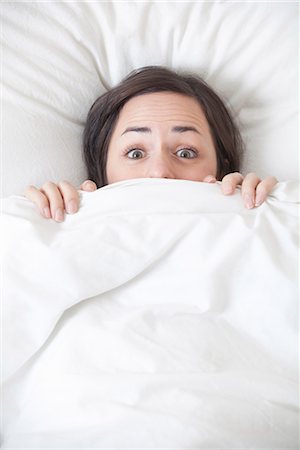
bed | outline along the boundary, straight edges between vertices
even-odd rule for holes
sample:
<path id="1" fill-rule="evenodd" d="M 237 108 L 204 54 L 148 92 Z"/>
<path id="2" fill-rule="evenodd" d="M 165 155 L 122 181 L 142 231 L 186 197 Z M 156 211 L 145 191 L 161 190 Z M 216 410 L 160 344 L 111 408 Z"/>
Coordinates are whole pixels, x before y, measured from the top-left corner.
<path id="1" fill-rule="evenodd" d="M 299 231 L 298 114 L 298 7 L 297 3 L 200 2 L 83 2 L 9 2 L 1 4 L 2 48 L 2 225 L 3 281 L 1 314 L 2 332 L 2 421 L 1 444 L 3 449 L 125 449 L 129 450 L 196 449 L 299 449 L 299 388 L 298 305 Z M 131 70 L 151 63 L 200 73 L 225 100 L 239 123 L 246 147 L 242 171 L 276 176 L 279 182 L 263 205 L 250 211 L 243 206 L 239 189 L 229 198 L 221 194 L 220 185 L 180 180 L 139 179 L 116 183 L 91 193 L 80 191 L 81 210 L 60 224 L 45 220 L 22 194 L 28 184 L 42 185 L 45 181 L 66 179 L 78 186 L 87 177 L 81 154 L 81 136 L 87 111 L 96 97 L 119 81 Z"/>

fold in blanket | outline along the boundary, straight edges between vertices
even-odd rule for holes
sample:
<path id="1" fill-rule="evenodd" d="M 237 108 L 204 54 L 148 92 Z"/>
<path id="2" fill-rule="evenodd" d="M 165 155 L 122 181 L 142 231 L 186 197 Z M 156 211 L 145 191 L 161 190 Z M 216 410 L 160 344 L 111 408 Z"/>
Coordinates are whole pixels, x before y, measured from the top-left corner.
<path id="1" fill-rule="evenodd" d="M 59 224 L 41 217 L 32 204 L 22 197 L 14 196 L 3 201 L 2 230 L 4 248 L 3 281 L 3 349 L 4 396 L 3 448 L 99 448 L 255 448 L 296 448 L 298 444 L 298 351 L 297 343 L 298 291 L 298 189 L 296 182 L 279 183 L 263 206 L 250 210 L 244 208 L 239 190 L 230 198 L 221 194 L 220 186 L 181 180 L 139 179 L 114 184 L 90 193 L 81 193 L 81 211 Z"/>

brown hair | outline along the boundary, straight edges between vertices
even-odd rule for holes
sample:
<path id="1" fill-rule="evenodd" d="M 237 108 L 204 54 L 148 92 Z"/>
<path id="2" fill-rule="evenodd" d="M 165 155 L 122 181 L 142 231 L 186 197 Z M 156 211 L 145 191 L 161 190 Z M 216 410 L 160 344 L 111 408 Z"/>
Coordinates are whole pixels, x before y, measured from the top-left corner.
<path id="1" fill-rule="evenodd" d="M 148 66 L 134 71 L 115 87 L 105 93 L 96 100 L 89 111 L 83 137 L 83 144 L 84 158 L 88 172 L 88 177 L 96 183 L 98 188 L 107 184 L 106 167 L 109 143 L 120 112 L 125 103 L 132 98 L 147 93 L 169 91 L 183 94 L 195 98 L 201 106 L 209 125 L 217 156 L 217 179 L 221 180 L 227 173 L 239 171 L 243 149 L 243 142 L 239 131 L 229 111 L 221 99 L 207 84 L 203 79 L 198 76 L 187 74 L 180 74 L 160 66 Z"/>

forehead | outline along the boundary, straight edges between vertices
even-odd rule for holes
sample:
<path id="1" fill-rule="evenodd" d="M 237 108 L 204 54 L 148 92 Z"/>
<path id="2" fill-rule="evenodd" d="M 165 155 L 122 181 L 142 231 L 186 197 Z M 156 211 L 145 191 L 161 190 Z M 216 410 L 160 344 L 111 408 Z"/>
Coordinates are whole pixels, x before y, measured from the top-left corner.
<path id="1" fill-rule="evenodd" d="M 199 128 L 203 131 L 208 131 L 209 127 L 204 114 L 197 100 L 184 94 L 169 92 L 159 92 L 155 93 L 143 94 L 132 98 L 125 104 L 120 113 L 117 125 L 119 127 L 138 125 L 149 123 L 159 124 L 182 125 L 192 125 Z"/>

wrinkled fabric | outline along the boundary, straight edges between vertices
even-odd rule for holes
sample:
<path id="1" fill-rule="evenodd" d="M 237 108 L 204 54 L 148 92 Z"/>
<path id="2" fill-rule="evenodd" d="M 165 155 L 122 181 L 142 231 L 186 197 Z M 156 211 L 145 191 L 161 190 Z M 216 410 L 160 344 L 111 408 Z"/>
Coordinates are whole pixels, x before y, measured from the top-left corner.
<path id="1" fill-rule="evenodd" d="M 81 210 L 59 224 L 41 217 L 32 203 L 18 195 L 3 200 L 2 231 L 4 247 L 3 356 L 3 448 L 130 449 L 294 448 L 298 447 L 298 237 L 298 184 L 291 182 L 279 183 L 262 206 L 248 211 L 243 205 L 239 189 L 233 196 L 223 196 L 219 185 L 178 180 L 140 179 L 117 183 L 90 193 L 81 193 Z"/>
<path id="2" fill-rule="evenodd" d="M 240 127 L 247 149 L 243 163 L 243 173 L 255 172 L 261 177 L 272 175 L 280 180 L 299 179 L 299 50 L 298 46 L 299 26 L 299 6 L 297 2 L 207 1 L 7 1 L 0 2 L 1 26 L 0 40 L 2 68 L 0 83 L 2 111 L 1 148 L 3 156 L 2 197 L 22 193 L 29 183 L 40 187 L 47 181 L 67 180 L 79 187 L 88 175 L 82 160 L 82 132 L 89 108 L 99 96 L 118 83 L 134 69 L 148 65 L 163 65 L 176 70 L 192 72 L 201 76 L 224 100 Z"/>

